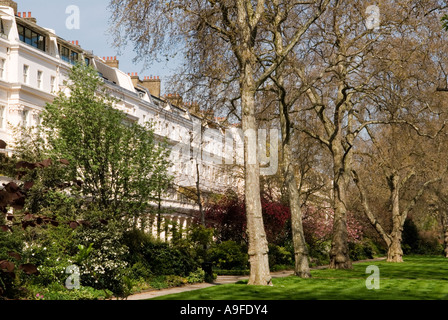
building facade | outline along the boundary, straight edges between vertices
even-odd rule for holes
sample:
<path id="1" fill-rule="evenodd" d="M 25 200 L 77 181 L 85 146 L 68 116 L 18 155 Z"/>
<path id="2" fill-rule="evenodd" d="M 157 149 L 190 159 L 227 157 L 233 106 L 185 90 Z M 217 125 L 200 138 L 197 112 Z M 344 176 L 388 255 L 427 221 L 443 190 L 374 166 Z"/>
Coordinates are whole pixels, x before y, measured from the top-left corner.
<path id="1" fill-rule="evenodd" d="M 59 90 L 66 90 L 64 83 L 73 65 L 79 63 L 85 63 L 94 67 L 103 79 L 106 86 L 112 95 L 119 100 L 115 107 L 125 112 L 130 120 L 143 124 L 150 120 L 153 124 L 156 137 L 167 141 L 172 149 L 171 158 L 173 165 L 169 171 L 175 178 L 174 183 L 175 187 L 166 194 L 162 204 L 165 219 L 174 222 L 185 227 L 198 213 L 198 204 L 181 190 L 197 190 L 198 181 L 201 192 L 221 192 L 229 188 L 235 189 L 240 183 L 231 172 L 233 167 L 228 164 L 241 162 L 242 139 L 240 135 L 225 127 L 211 117 L 206 117 L 195 108 L 182 103 L 182 99 L 175 95 L 161 96 L 161 80 L 157 77 L 140 77 L 136 74 L 127 74 L 119 69 L 119 61 L 114 57 L 99 57 L 84 49 L 77 42 L 64 40 L 53 30 L 41 27 L 29 12 L 17 12 L 17 4 L 10 0 L 0 0 L 0 139 L 12 146 L 14 142 L 13 128 L 19 126 L 27 127 L 40 125 L 40 114 L 46 103 L 51 103 Z M 234 161 L 239 154 L 239 161 Z M 6 152 L 14 152 L 11 148 Z M 154 232 L 157 224 L 153 224 Z"/>

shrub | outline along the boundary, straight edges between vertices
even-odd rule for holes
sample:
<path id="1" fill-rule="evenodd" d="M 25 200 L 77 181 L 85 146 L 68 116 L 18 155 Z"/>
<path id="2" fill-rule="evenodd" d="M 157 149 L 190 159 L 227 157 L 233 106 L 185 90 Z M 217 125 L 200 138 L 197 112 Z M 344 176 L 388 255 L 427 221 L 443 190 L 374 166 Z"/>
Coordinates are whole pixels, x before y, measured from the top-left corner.
<path id="1" fill-rule="evenodd" d="M 70 290 L 66 289 L 62 284 L 58 283 L 52 283 L 47 287 L 31 286 L 29 287 L 28 298 L 30 300 L 102 300 L 110 298 L 114 294 L 108 290 L 98 290 L 91 287 L 82 286 L 78 289 Z"/>
<path id="2" fill-rule="evenodd" d="M 411 218 L 408 218 L 405 222 L 402 237 L 402 247 L 404 254 L 410 254 L 433 255 L 438 255 L 443 254 L 443 247 L 435 235 L 427 232 L 419 232 L 417 227 Z"/>
<path id="3" fill-rule="evenodd" d="M 310 261 L 311 266 L 316 266 L 325 265 L 329 264 L 330 260 L 329 254 L 331 247 L 331 240 L 326 240 L 328 241 L 318 241 L 311 244 L 308 244 L 309 251 Z"/>
<path id="4" fill-rule="evenodd" d="M 129 250 L 126 259 L 134 267 L 130 269 L 141 274 L 138 276 L 161 275 L 175 275 L 185 277 L 196 270 L 200 265 L 200 261 L 197 260 L 196 253 L 193 247 L 188 242 L 179 240 L 174 244 L 155 239 L 150 235 L 138 230 L 134 230 L 124 234 L 124 244 L 128 246 Z"/>
<path id="5" fill-rule="evenodd" d="M 269 244 L 269 264 L 272 271 L 274 271 L 287 268 L 289 265 L 289 267 L 294 266 L 294 254 L 292 249 L 288 249 L 288 248 L 272 244 Z"/>
<path id="6" fill-rule="evenodd" d="M 407 218 L 405 221 L 403 228 L 402 237 L 402 247 L 404 254 L 407 254 L 416 253 L 418 249 L 419 245 L 420 238 L 417 227 L 411 218 Z"/>
<path id="7" fill-rule="evenodd" d="M 248 257 L 247 250 L 246 246 L 240 245 L 233 241 L 227 241 L 219 244 L 210 250 L 209 254 L 211 262 L 213 262 L 216 268 L 222 270 L 244 270 L 248 268 Z"/>
<path id="8" fill-rule="evenodd" d="M 89 228 L 81 228 L 77 230 L 77 237 L 78 243 L 82 244 L 85 248 L 93 244 L 91 253 L 80 264 L 81 282 L 83 285 L 90 286 L 96 289 L 106 289 L 111 291 L 120 296 L 126 290 L 126 285 L 124 281 L 125 271 L 129 264 L 125 259 L 128 253 L 128 248 L 123 243 L 123 236 L 118 222 L 110 221 L 108 225 L 94 224 Z"/>
<path id="9" fill-rule="evenodd" d="M 205 272 L 202 268 L 198 268 L 195 272 L 191 272 L 187 278 L 188 283 L 192 284 L 197 283 L 201 283 L 205 281 L 205 276 L 206 276 Z"/>
<path id="10" fill-rule="evenodd" d="M 349 255 L 351 260 L 356 261 L 370 259 L 372 259 L 374 255 L 374 249 L 371 245 L 369 241 L 361 241 L 359 242 L 349 242 Z"/>
<path id="11" fill-rule="evenodd" d="M 22 255 L 23 243 L 23 239 L 21 234 L 17 232 L 4 232 L 0 231 L 0 261 L 3 260 L 11 261 L 17 264 L 11 257 L 9 254 L 11 252 L 15 252 Z M 3 296 L 10 299 L 17 298 L 21 294 L 20 290 L 21 284 L 8 273 L 4 272 L 0 268 L 0 300 Z M 0 226 L 2 223 L 0 219 Z"/>

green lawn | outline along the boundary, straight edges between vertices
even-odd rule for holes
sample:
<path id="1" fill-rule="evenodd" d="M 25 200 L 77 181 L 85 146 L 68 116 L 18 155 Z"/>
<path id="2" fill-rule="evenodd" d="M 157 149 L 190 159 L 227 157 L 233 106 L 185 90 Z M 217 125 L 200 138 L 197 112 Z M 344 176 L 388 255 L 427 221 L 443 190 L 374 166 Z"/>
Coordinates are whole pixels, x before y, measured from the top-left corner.
<path id="1" fill-rule="evenodd" d="M 387 263 L 386 261 L 354 264 L 353 270 L 312 270 L 312 279 L 301 279 L 296 277 L 278 278 L 273 280 L 274 287 L 246 286 L 248 282 L 228 285 L 220 285 L 200 290 L 159 297 L 158 300 L 416 300 L 448 300 L 448 259 L 443 257 L 415 256 L 405 257 L 405 262 L 400 264 Z M 366 274 L 366 268 L 370 265 L 375 265 L 379 267 L 380 273 L 380 290 L 367 290 L 366 281 L 370 274 Z"/>

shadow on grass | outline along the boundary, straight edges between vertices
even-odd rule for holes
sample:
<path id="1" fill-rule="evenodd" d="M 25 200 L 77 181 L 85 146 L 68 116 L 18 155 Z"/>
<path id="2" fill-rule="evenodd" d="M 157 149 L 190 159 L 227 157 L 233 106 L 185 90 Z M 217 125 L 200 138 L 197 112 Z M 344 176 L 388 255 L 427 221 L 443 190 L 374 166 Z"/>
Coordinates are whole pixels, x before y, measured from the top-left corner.
<path id="1" fill-rule="evenodd" d="M 312 279 L 301 279 L 293 276 L 273 279 L 274 287 L 256 286 L 247 286 L 247 281 L 240 281 L 236 284 L 219 285 L 201 290 L 186 292 L 174 295 L 158 297 L 162 300 L 444 300 L 448 299 L 448 261 L 445 257 L 411 256 L 405 258 L 405 263 L 388 263 L 384 261 L 355 264 L 352 270 L 312 270 Z M 366 268 L 370 265 L 375 265 L 379 267 L 380 273 L 380 290 L 367 290 L 366 285 L 366 279 L 371 274 L 366 274 Z"/>

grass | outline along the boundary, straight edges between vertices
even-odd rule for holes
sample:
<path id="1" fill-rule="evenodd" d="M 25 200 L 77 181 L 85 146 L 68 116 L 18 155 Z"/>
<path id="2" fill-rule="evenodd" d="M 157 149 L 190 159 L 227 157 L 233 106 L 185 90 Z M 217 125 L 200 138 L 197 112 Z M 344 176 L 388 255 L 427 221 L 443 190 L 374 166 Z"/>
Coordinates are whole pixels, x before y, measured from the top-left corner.
<path id="1" fill-rule="evenodd" d="M 352 270 L 312 270 L 312 279 L 301 279 L 293 276 L 284 278 L 273 279 L 274 287 L 256 286 L 247 286 L 247 281 L 242 281 L 237 284 L 219 285 L 200 290 L 159 297 L 158 300 L 448 300 L 448 261 L 445 257 L 427 256 L 407 256 L 404 263 L 371 262 L 355 264 Z M 379 267 L 380 273 L 380 290 L 367 290 L 366 285 L 366 279 L 371 275 L 366 273 L 366 268 L 370 265 L 375 265 Z"/>

